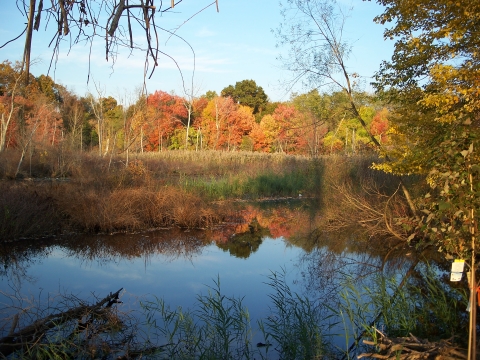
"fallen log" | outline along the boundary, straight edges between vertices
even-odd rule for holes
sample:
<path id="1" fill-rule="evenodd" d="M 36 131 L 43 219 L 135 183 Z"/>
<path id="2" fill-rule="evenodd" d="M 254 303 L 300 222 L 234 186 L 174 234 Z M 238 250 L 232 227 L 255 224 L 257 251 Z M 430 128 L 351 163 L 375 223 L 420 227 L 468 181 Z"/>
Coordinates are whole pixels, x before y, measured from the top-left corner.
<path id="1" fill-rule="evenodd" d="M 85 323 L 80 322 L 82 318 L 103 312 L 112 307 L 112 305 L 119 302 L 119 296 L 122 289 L 119 289 L 116 293 L 111 293 L 103 299 L 92 305 L 81 305 L 65 311 L 49 315 L 41 319 L 36 320 L 34 323 L 29 325 L 18 331 L 14 332 L 15 326 L 12 327 L 8 335 L 0 339 L 0 355 L 6 357 L 16 351 L 29 344 L 38 343 L 45 335 L 50 330 L 73 320 L 77 320 L 77 329 L 85 328 Z M 86 322 L 91 321 L 87 318 Z"/>
<path id="2" fill-rule="evenodd" d="M 426 340 L 419 339 L 412 334 L 408 337 L 389 338 L 379 331 L 375 331 L 381 336 L 375 341 L 363 340 L 364 344 L 376 347 L 377 352 L 363 353 L 357 356 L 358 359 L 365 358 L 392 360 L 421 360 L 425 359 L 446 360 L 462 360 L 467 359 L 467 355 L 465 351 L 454 346 L 447 340 L 441 340 L 437 342 L 430 342 Z"/>

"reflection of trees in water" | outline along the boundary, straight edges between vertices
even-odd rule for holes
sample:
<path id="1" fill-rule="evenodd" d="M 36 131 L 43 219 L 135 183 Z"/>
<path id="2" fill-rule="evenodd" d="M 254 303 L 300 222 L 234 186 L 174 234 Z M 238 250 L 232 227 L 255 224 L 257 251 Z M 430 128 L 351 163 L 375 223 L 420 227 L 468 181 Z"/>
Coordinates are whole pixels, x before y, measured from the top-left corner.
<path id="1" fill-rule="evenodd" d="M 13 286 L 19 285 L 21 281 L 35 281 L 32 277 L 28 275 L 28 268 L 42 259 L 48 257 L 52 250 L 49 246 L 49 241 L 38 239 L 34 241 L 15 241 L 17 242 L 0 243 L 0 278 L 6 278 L 9 282 Z"/>
<path id="2" fill-rule="evenodd" d="M 347 279 L 353 280 L 358 287 L 371 285 L 372 278 L 376 275 L 382 274 L 388 277 L 394 277 L 400 282 L 405 275 L 415 277 L 416 265 L 420 262 L 425 262 L 426 253 L 418 253 L 403 242 L 395 241 L 387 241 L 382 238 L 374 238 L 362 233 L 353 230 L 335 233 L 312 233 L 308 239 L 303 239 L 306 244 L 309 240 L 312 244 L 312 250 L 303 254 L 299 262 L 302 279 L 306 290 L 317 298 L 332 299 L 332 294 L 338 294 Z M 432 252 L 427 257 L 436 263 L 434 256 L 436 252 Z"/>
<path id="3" fill-rule="evenodd" d="M 115 262 L 124 259 L 145 258 L 146 262 L 150 256 L 160 254 L 168 258 L 172 261 L 179 258 L 188 258 L 200 253 L 203 246 L 205 246 L 205 233 L 198 231 L 185 231 L 177 229 L 176 230 L 158 231 L 140 234 L 123 234 L 88 236 L 78 236 L 63 240 L 61 246 L 65 248 L 67 256 L 75 257 L 84 261 L 95 261 L 99 263 Z"/>
<path id="4" fill-rule="evenodd" d="M 213 242 L 217 243 L 224 250 L 228 249 L 232 255 L 245 258 L 258 249 L 264 236 L 281 237 L 287 239 L 301 239 L 292 243 L 307 249 L 311 247 L 311 243 L 303 241 L 305 234 L 309 234 L 315 227 L 314 207 L 307 201 L 288 200 L 286 201 L 271 201 L 252 204 L 243 204 L 237 212 L 237 216 L 232 222 L 213 229 L 202 231 L 174 229 L 135 234 L 93 235 L 70 235 L 55 239 L 44 239 L 26 240 L 9 243 L 1 243 L 0 248 L 0 277 L 11 277 L 15 276 L 19 279 L 27 278 L 27 270 L 30 266 L 41 258 L 46 258 L 56 246 L 64 250 L 67 256 L 75 257 L 84 261 L 95 261 L 99 263 L 117 262 L 122 259 L 145 258 L 159 253 L 172 260 L 182 257 L 191 257 L 201 252 L 202 247 Z"/>
<path id="5" fill-rule="evenodd" d="M 238 212 L 238 223 L 229 224 L 221 229 L 210 232 L 208 238 L 216 242 L 218 247 L 236 257 L 243 258 L 247 258 L 258 249 L 264 237 L 278 238 L 282 237 L 287 240 L 293 245 L 301 247 L 308 251 L 312 249 L 312 244 L 308 241 L 303 241 L 316 229 L 317 210 L 314 203 L 308 200 L 300 200 L 291 199 L 280 201 L 268 201 L 245 204 L 242 210 Z"/>
<path id="6" fill-rule="evenodd" d="M 248 231 L 242 233 L 234 234 L 227 242 L 217 243 L 217 246 L 224 251 L 227 251 L 233 256 L 246 259 L 253 253 L 257 251 L 261 244 L 264 237 L 270 235 L 268 229 L 261 227 L 255 218 L 249 225 Z"/>

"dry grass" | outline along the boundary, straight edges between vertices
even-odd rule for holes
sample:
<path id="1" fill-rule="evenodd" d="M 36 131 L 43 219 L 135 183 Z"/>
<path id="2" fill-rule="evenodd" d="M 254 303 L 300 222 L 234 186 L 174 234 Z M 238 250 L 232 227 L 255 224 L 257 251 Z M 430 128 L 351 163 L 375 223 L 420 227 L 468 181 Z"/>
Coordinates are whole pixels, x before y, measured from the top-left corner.
<path id="1" fill-rule="evenodd" d="M 109 232 L 125 230 L 130 231 L 164 227 L 203 228 L 217 224 L 225 219 L 229 213 L 227 209 L 218 205 L 208 204 L 198 197 L 173 187 L 165 187 L 160 190 L 147 189 L 141 188 L 121 189 L 99 192 L 92 189 L 85 192 L 78 192 L 75 184 L 66 184 L 57 198 L 58 207 L 66 216 L 70 225 L 83 231 L 98 232 Z"/>
<path id="2" fill-rule="evenodd" d="M 32 183 L 22 182 L 24 183 L 0 182 L 0 239 L 6 240 L 24 237 L 36 237 L 52 235 L 61 231 L 61 221 L 55 206 L 55 201 L 53 197 L 56 187 L 54 184 L 45 184 L 41 186 Z"/>
<path id="3" fill-rule="evenodd" d="M 379 159 L 365 157 L 331 157 L 331 161 L 326 163 L 325 178 L 325 186 L 329 191 L 325 192 L 323 199 L 324 204 L 323 215 L 324 222 L 322 226 L 323 230 L 335 232 L 353 227 L 362 229 L 371 237 L 394 238 L 405 241 L 408 235 L 399 219 L 408 217 L 409 209 L 405 199 L 399 188 L 400 181 L 396 176 L 371 169 L 372 162 Z"/>
<path id="4" fill-rule="evenodd" d="M 2 238 L 9 239 L 55 233 L 67 228 L 85 232 L 135 231 L 163 227 L 207 228 L 226 220 L 231 214 L 226 205 L 221 206 L 213 200 L 239 197 L 252 199 L 265 196 L 297 196 L 300 192 L 305 195 L 323 199 L 326 228 L 343 227 L 359 224 L 379 234 L 394 223 L 395 216 L 405 210 L 401 196 L 390 198 L 397 188 L 398 180 L 389 175 L 370 169 L 370 164 L 377 159 L 366 157 L 329 156 L 315 160 L 300 156 L 246 152 L 192 151 L 169 151 L 131 155 L 128 164 L 124 157 L 102 157 L 89 153 L 66 153 L 58 149 L 50 149 L 32 155 L 22 166 L 22 175 L 27 178 L 31 173 L 40 174 L 43 181 L 4 181 L 0 198 L 0 226 Z M 18 154 L 14 151 L 0 154 L 0 176 L 6 177 L 15 168 Z M 59 174 L 67 177 L 68 181 L 45 181 L 45 177 L 50 178 Z"/>

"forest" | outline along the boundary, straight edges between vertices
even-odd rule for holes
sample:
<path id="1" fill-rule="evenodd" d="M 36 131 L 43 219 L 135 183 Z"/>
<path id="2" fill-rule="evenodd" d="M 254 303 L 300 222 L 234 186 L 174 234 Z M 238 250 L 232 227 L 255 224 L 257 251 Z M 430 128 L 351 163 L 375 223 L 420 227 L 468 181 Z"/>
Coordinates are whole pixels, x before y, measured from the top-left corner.
<path id="1" fill-rule="evenodd" d="M 321 93 L 316 89 L 304 94 L 293 94 L 289 102 L 270 102 L 262 87 L 257 85 L 254 80 L 244 80 L 225 87 L 219 96 L 212 90 L 197 98 L 189 99 L 160 90 L 147 94 L 124 94 L 120 100 L 100 91 L 80 97 L 45 75 L 31 76 L 26 87 L 19 65 L 5 60 L 0 66 L 2 113 L 2 129 L 0 141 L 0 152 L 16 149 L 29 153 L 46 151 L 52 147 L 60 147 L 66 151 L 97 152 L 100 157 L 131 153 L 160 152 L 166 150 L 210 150 L 233 151 L 241 150 L 258 152 L 294 154 L 314 157 L 329 154 L 353 154 L 371 152 L 374 148 L 367 131 L 374 135 L 380 143 L 388 145 L 388 110 L 373 95 L 362 92 L 355 95 L 360 105 L 360 112 L 367 125 L 365 129 L 344 110 L 349 101 L 346 95 L 340 91 L 329 94 Z M 7 174 L 2 176 L 15 176 L 20 174 Z M 52 176 L 65 176 L 65 174 L 52 174 Z M 22 174 L 27 177 L 33 174 Z"/>

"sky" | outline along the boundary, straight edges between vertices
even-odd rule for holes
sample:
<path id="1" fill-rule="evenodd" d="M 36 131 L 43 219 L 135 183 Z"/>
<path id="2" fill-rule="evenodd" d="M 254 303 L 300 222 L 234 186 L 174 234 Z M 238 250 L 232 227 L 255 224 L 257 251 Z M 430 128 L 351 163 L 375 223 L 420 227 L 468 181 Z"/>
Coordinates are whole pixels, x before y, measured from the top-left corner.
<path id="1" fill-rule="evenodd" d="M 293 77 L 276 58 L 287 49 L 276 47 L 276 39 L 272 31 L 278 27 L 281 21 L 279 0 L 219 0 L 219 13 L 214 5 L 202 10 L 213 0 L 183 0 L 172 12 L 157 16 L 156 24 L 176 33 L 189 43 L 195 53 L 195 70 L 194 74 L 194 56 L 189 46 L 176 37 L 170 37 L 165 33 L 160 33 L 160 48 L 176 61 L 182 72 L 183 79 L 174 61 L 166 57 L 161 57 L 158 67 L 151 78 L 146 80 L 146 88 L 149 93 L 161 90 L 185 96 L 185 92 L 199 96 L 210 90 L 220 93 L 222 89 L 239 81 L 252 79 L 263 88 L 271 101 L 288 101 L 290 92 L 283 83 Z M 81 96 L 89 92 L 96 93 L 97 89 L 105 94 L 118 98 L 132 96 L 143 86 L 145 56 L 143 52 L 120 50 L 113 67 L 111 58 L 107 63 L 105 56 L 104 40 L 94 41 L 90 58 L 90 79 L 88 79 L 89 67 L 89 46 L 81 43 L 74 45 L 70 50 L 68 43 L 62 44 L 57 61 L 49 71 L 52 50 L 49 43 L 53 34 L 53 26 L 44 32 L 45 19 L 39 31 L 33 33 L 32 58 L 35 62 L 30 71 L 36 76 L 47 73 L 56 81 Z M 344 38 L 354 46 L 347 64 L 349 71 L 358 73 L 364 80 L 364 90 L 371 91 L 370 80 L 382 61 L 390 59 L 394 43 L 383 39 L 384 26 L 373 23 L 373 18 L 382 13 L 382 7 L 371 1 L 351 0 L 338 0 L 343 9 L 351 9 L 345 24 Z M 2 7 L 0 18 L 0 46 L 21 33 L 26 21 L 16 6 L 16 1 L 8 0 Z M 0 60 L 20 61 L 23 54 L 24 36 L 0 49 Z M 139 40 L 142 34 L 134 28 L 134 38 Z M 292 91 L 303 92 L 311 89 L 296 87 Z"/>

